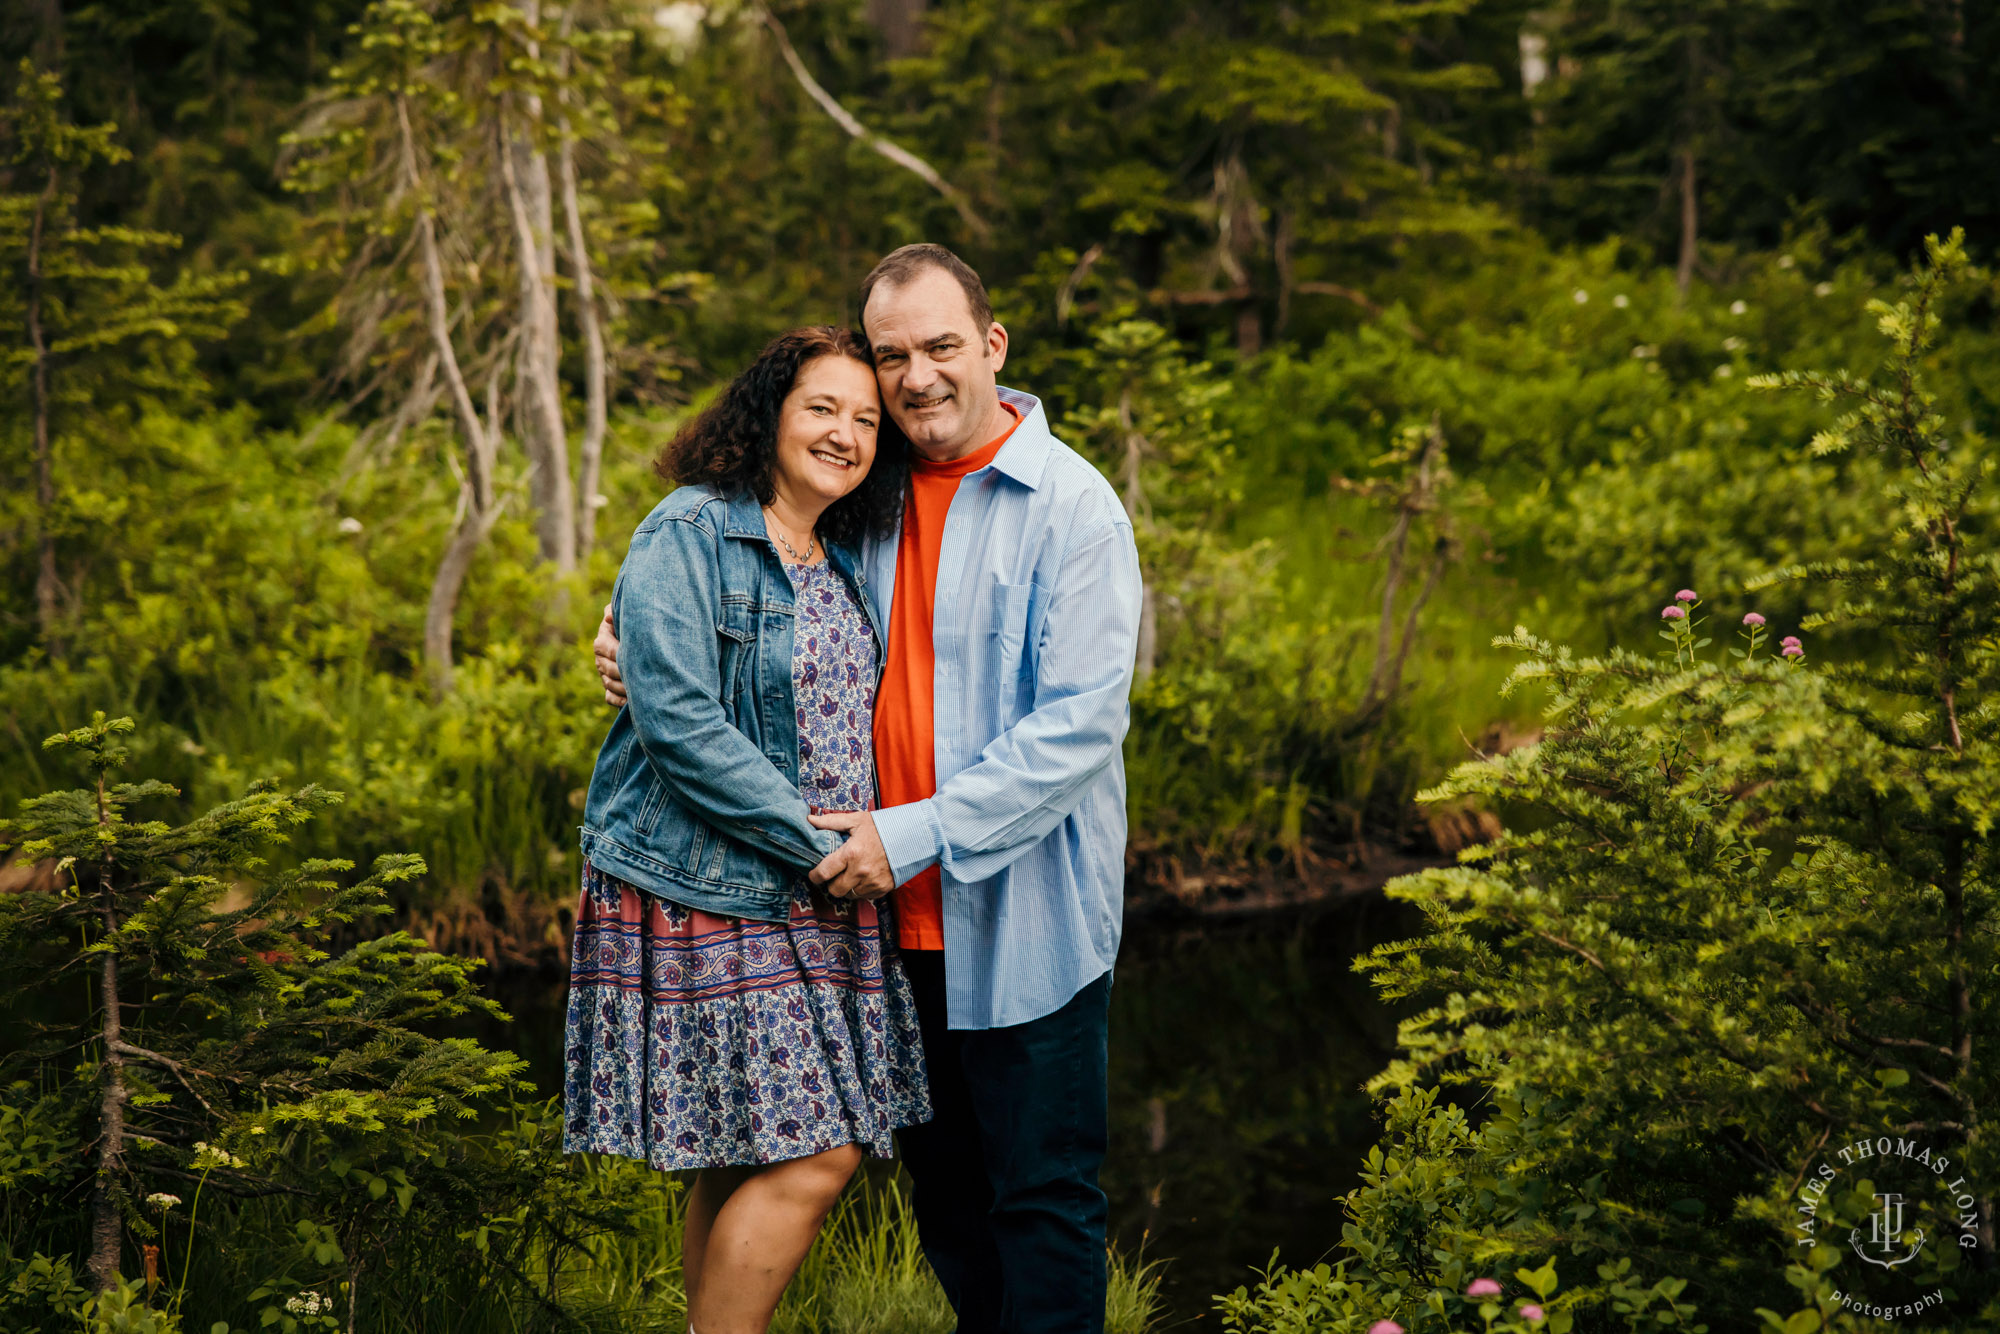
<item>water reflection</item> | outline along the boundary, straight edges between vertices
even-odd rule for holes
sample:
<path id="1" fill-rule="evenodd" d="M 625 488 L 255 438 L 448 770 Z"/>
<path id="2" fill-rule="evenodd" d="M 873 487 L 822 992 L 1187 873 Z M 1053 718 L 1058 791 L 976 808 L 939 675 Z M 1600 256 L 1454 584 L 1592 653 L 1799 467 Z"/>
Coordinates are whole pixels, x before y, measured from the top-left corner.
<path id="1" fill-rule="evenodd" d="M 1390 1059 L 1395 1021 L 1348 967 L 1353 957 L 1379 941 L 1412 933 L 1409 911 L 1372 897 L 1322 909 L 1239 921 L 1178 924 L 1136 921 L 1129 927 L 1112 989 L 1110 1153 L 1104 1177 L 1115 1238 L 1122 1248 L 1167 1261 L 1163 1290 L 1174 1318 L 1212 1327 L 1211 1295 L 1236 1286 L 1277 1247 L 1294 1263 L 1311 1263 L 1340 1235 L 1339 1196 L 1356 1184 L 1356 1167 L 1375 1133 L 1361 1085 Z M 517 979 L 495 989 L 515 1023 L 482 1027 L 478 1037 L 523 1055 L 538 1087 L 551 1096 L 561 1089 L 564 989 L 560 981 Z"/>
<path id="2" fill-rule="evenodd" d="M 1112 1145 L 1105 1175 L 1116 1238 L 1128 1250 L 1145 1238 L 1147 1256 L 1169 1258 L 1164 1291 L 1176 1316 L 1204 1316 L 1214 1292 L 1235 1287 L 1277 1247 L 1293 1263 L 1311 1263 L 1340 1235 L 1339 1196 L 1357 1184 L 1356 1167 L 1375 1133 L 1362 1083 L 1388 1063 L 1395 1021 L 1348 965 L 1373 943 L 1410 932 L 1407 909 L 1373 898 L 1302 916 L 1174 929 L 1136 927 L 1127 937 L 1114 984 L 1111 1061 Z"/>

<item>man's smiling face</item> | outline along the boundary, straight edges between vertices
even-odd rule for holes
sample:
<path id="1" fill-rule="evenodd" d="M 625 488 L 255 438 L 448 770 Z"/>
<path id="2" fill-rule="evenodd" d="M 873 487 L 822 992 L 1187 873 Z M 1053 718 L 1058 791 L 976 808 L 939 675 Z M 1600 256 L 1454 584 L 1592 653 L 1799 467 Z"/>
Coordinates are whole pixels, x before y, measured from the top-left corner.
<path id="1" fill-rule="evenodd" d="M 1007 334 L 996 321 L 983 330 L 977 327 L 965 290 L 942 268 L 926 268 L 901 285 L 881 284 L 870 293 L 863 317 L 885 406 L 920 455 L 935 462 L 947 462 L 973 453 L 1006 429 L 996 390 L 997 376 L 1005 361 Z"/>

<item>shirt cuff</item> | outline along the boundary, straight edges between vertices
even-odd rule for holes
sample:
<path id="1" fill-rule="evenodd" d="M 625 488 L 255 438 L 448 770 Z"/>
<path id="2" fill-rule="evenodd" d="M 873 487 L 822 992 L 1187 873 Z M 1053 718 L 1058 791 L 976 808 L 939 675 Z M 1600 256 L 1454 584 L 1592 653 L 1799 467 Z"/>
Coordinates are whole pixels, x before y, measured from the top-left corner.
<path id="1" fill-rule="evenodd" d="M 876 810 L 872 813 L 877 833 L 891 867 L 895 884 L 901 885 L 939 861 L 943 848 L 942 829 L 936 817 L 932 801 L 926 800 Z"/>

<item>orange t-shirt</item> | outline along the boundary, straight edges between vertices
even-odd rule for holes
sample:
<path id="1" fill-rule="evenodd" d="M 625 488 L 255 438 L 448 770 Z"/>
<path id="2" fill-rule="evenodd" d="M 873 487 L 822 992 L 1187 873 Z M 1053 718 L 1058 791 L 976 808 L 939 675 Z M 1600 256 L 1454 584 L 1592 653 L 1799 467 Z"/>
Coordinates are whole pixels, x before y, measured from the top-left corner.
<path id="1" fill-rule="evenodd" d="M 902 523 L 891 606 L 886 666 L 875 707 L 873 732 L 881 806 L 908 804 L 934 795 L 937 783 L 934 742 L 934 603 L 943 533 L 949 508 L 962 478 L 990 464 L 1020 421 L 1019 412 L 1002 403 L 1015 420 L 997 439 L 973 454 L 950 463 L 932 463 L 913 455 L 910 493 Z M 902 949 L 943 950 L 941 873 L 933 865 L 894 891 L 898 943 Z"/>

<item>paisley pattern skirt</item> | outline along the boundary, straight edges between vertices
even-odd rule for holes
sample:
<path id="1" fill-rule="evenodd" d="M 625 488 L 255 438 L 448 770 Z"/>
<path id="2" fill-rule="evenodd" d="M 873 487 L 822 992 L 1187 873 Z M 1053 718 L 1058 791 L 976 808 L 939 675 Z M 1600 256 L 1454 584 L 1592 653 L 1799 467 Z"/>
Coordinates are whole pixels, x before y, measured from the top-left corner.
<path id="1" fill-rule="evenodd" d="M 894 947 L 887 906 L 836 900 L 801 888 L 785 924 L 724 917 L 675 905 L 586 865 L 575 934 L 566 1030 L 565 1150 L 615 1153 L 644 1160 L 663 1170 L 772 1163 L 854 1143 L 881 1157 L 893 1157 L 893 1130 L 929 1119 L 931 1113 L 915 1007 Z"/>

